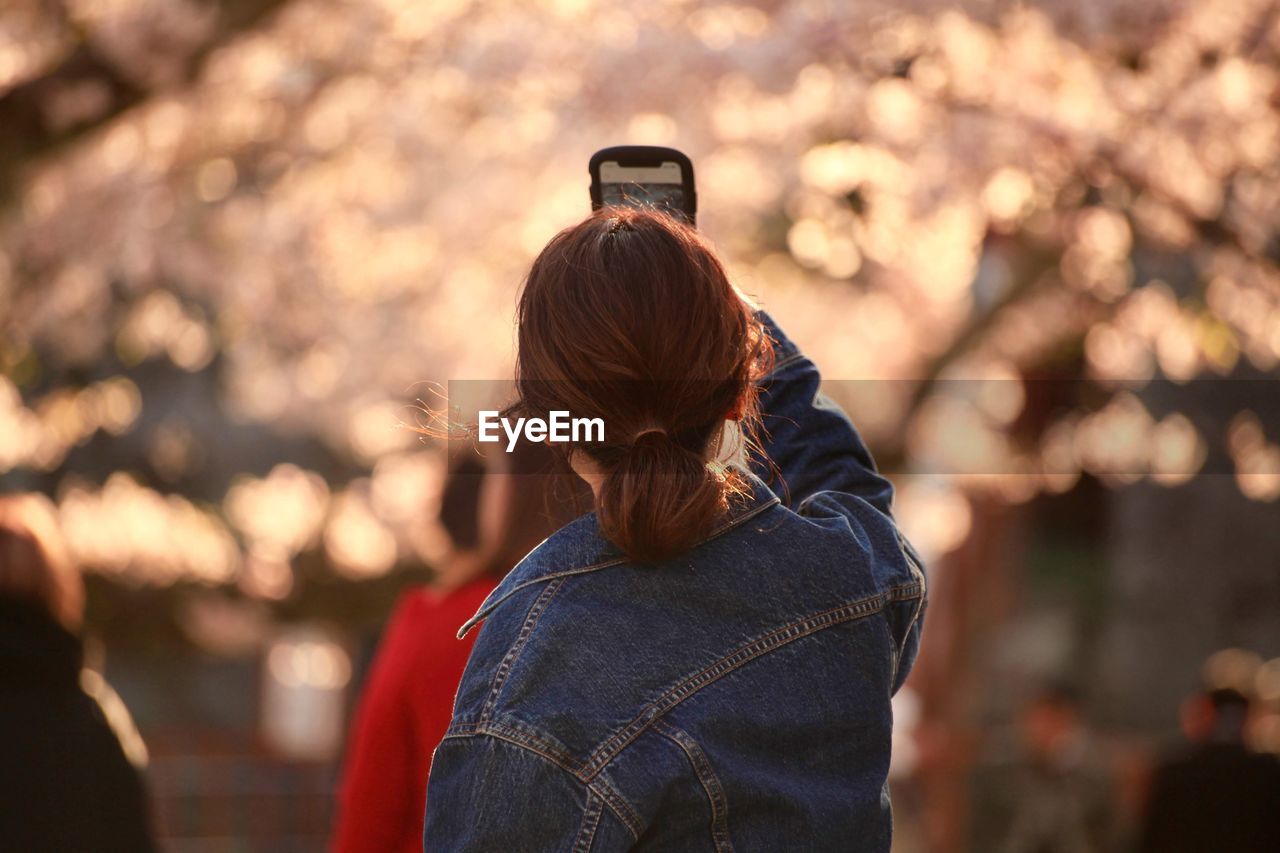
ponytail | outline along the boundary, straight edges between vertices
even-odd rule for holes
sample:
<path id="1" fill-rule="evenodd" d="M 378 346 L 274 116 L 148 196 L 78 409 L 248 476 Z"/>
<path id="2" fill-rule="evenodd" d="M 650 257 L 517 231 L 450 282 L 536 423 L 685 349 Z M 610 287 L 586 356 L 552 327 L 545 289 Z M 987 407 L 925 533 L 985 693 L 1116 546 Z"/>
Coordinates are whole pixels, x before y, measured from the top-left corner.
<path id="1" fill-rule="evenodd" d="M 725 509 L 727 482 L 708 465 L 703 448 L 692 449 L 684 446 L 665 431 L 653 429 L 642 432 L 605 467 L 605 475 L 597 499 L 597 515 L 602 533 L 632 558 L 641 561 L 656 561 L 676 555 L 692 547 L 705 535 Z"/>

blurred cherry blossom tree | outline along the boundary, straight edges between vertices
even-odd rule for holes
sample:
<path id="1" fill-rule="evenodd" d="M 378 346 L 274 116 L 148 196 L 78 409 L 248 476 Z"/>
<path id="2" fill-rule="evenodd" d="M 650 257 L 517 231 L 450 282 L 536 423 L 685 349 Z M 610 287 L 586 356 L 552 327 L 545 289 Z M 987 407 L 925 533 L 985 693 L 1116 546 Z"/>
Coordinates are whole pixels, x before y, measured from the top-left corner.
<path id="1" fill-rule="evenodd" d="M 526 265 L 552 234 L 588 212 L 585 165 L 595 148 L 623 142 L 677 145 L 695 160 L 704 227 L 731 262 L 734 275 L 804 341 L 894 471 L 934 475 L 905 479 L 900 512 L 935 555 L 964 541 L 972 496 L 1009 502 L 1071 488 L 1083 471 L 1115 484 L 1145 478 L 1173 486 L 1197 475 L 1210 451 L 1229 454 L 1239 490 L 1258 502 L 1280 499 L 1280 447 L 1263 418 L 1243 406 L 1227 438 L 1203 434 L 1187 414 L 1150 412 L 1141 391 L 1147 381 L 1274 375 L 1280 356 L 1280 5 L 1272 0 L 902 3 L 547 0 L 541 3 L 387 0 L 70 0 L 6 3 L 0 30 L 0 467 L 5 488 L 42 488 L 57 497 L 74 550 L 90 568 L 150 584 L 188 577 L 271 599 L 290 595 L 295 556 L 318 548 L 339 575 L 377 578 L 404 560 L 431 560 L 443 546 L 428 522 L 443 468 L 441 453 L 398 425 L 426 382 L 506 377 L 512 364 L 512 307 Z M 1084 380 L 1106 393 L 1055 400 L 1028 431 L 1029 378 Z M 951 380 L 983 380 L 958 396 Z"/>

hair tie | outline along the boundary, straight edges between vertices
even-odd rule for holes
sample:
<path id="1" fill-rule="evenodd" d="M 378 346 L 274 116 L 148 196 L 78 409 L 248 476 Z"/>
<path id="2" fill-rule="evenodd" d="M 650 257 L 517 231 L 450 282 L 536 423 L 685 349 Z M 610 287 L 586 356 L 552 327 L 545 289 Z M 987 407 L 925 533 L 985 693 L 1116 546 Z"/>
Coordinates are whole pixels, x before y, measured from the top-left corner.
<path id="1" fill-rule="evenodd" d="M 665 437 L 670 437 L 666 429 L 659 427 L 650 427 L 637 432 L 633 437 L 631 442 L 633 445 L 637 443 L 641 437 L 650 434 L 658 434 Z"/>

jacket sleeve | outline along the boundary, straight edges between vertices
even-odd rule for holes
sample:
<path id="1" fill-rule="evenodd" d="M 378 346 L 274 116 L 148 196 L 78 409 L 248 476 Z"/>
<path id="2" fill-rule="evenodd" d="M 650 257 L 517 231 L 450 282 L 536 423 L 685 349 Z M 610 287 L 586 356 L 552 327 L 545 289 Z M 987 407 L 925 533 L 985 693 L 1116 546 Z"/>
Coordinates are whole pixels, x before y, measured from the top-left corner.
<path id="1" fill-rule="evenodd" d="M 767 461 L 755 459 L 752 469 L 772 486 L 783 502 L 795 507 L 814 494 L 825 491 L 840 492 L 861 498 L 886 515 L 890 514 L 893 492 L 891 484 L 877 472 L 874 461 L 854 426 L 843 411 L 819 390 L 821 377 L 817 368 L 781 330 L 769 315 L 762 311 L 757 314 L 774 340 L 775 364 L 771 373 L 760 382 L 760 397 L 764 432 L 763 449 L 782 477 L 770 479 L 771 471 Z"/>
<path id="2" fill-rule="evenodd" d="M 757 313 L 775 343 L 775 367 L 761 382 L 761 403 L 764 431 L 763 449 L 782 477 L 770 484 L 779 497 L 803 515 L 841 515 L 880 544 L 875 570 L 891 598 L 883 611 L 895 644 L 892 692 L 899 690 L 917 657 L 926 598 L 926 580 L 922 561 L 892 520 L 893 487 L 877 470 L 871 454 L 844 411 L 820 391 L 821 376 L 817 368 L 764 312 Z M 767 460 L 753 460 L 753 469 L 765 480 L 771 472 Z"/>
<path id="3" fill-rule="evenodd" d="M 429 780 L 424 838 L 425 853 L 508 851 L 515 853 L 542 851 L 618 851 L 630 849 L 635 839 L 594 792 L 567 771 L 542 754 L 489 734 L 446 738 L 436 752 Z"/>

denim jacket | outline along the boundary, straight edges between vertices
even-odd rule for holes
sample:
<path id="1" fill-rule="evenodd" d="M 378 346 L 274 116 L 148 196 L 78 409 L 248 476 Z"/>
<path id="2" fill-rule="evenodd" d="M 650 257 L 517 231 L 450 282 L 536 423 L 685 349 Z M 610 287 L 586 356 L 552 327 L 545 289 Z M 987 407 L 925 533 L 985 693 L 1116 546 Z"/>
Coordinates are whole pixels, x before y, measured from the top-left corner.
<path id="1" fill-rule="evenodd" d="M 762 313 L 776 342 L 776 368 L 761 384 L 767 452 L 782 475 L 769 483 L 751 474 L 752 493 L 691 551 L 657 564 L 633 564 L 600 535 L 594 514 L 586 514 L 552 535 L 515 568 L 461 631 L 484 622 L 457 695 L 452 725 L 435 755 L 427 792 L 426 851 L 694 851 L 889 850 L 892 824 L 887 786 L 892 720 L 890 698 L 903 682 L 917 653 L 926 589 L 921 564 L 890 518 L 892 492 L 845 414 L 819 391 L 819 371 Z"/>

